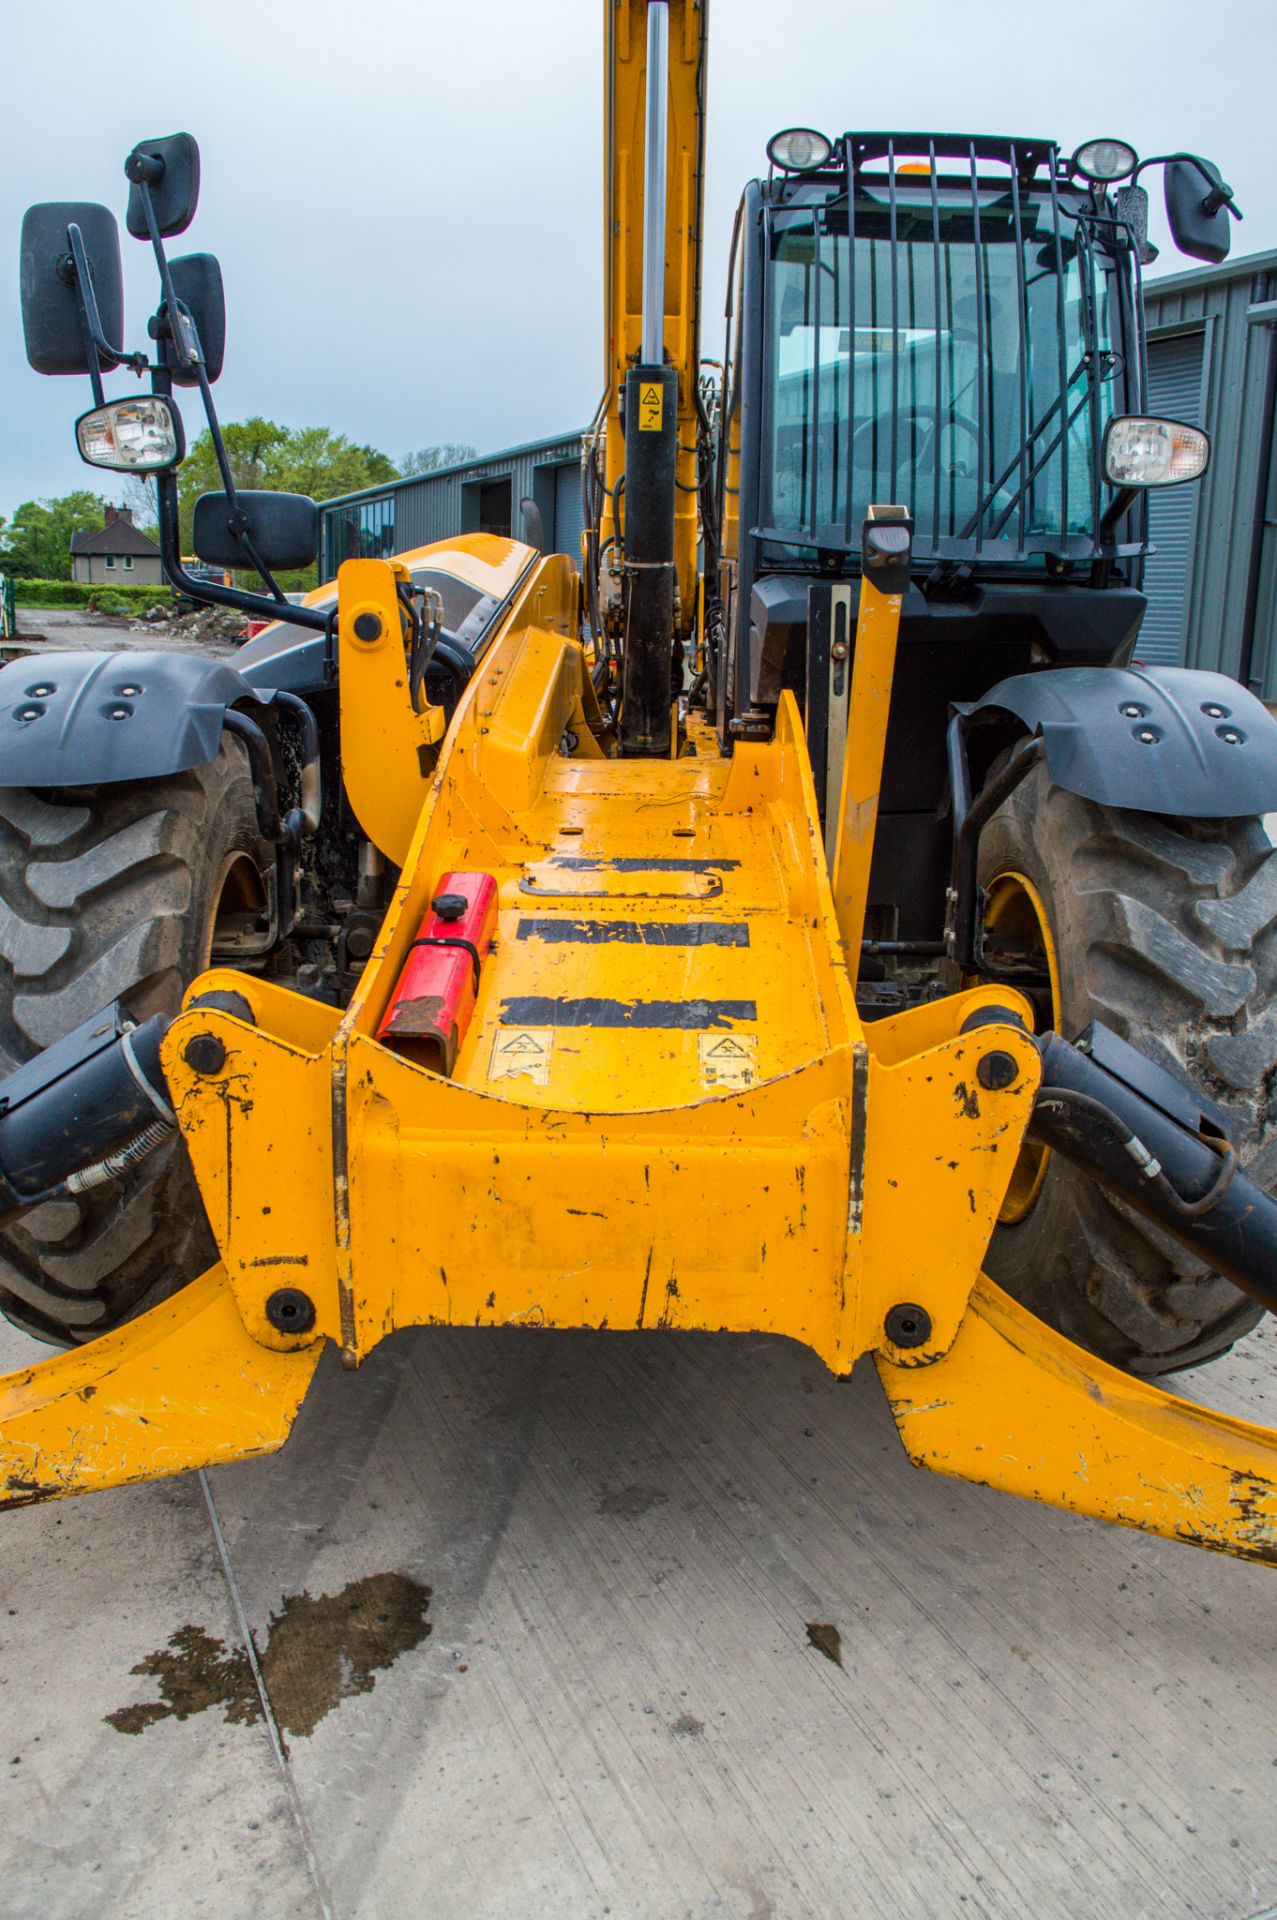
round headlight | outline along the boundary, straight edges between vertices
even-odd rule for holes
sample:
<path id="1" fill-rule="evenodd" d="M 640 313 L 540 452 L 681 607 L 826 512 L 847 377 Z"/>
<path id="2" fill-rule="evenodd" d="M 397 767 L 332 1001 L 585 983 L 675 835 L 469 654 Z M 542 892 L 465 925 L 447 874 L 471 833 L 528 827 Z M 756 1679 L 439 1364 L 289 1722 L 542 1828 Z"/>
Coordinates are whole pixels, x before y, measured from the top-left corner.
<path id="1" fill-rule="evenodd" d="M 818 169 L 826 164 L 832 153 L 831 142 L 822 134 L 810 128 L 792 128 L 777 133 L 767 144 L 767 154 L 773 165 L 785 171 L 809 171 Z"/>
<path id="2" fill-rule="evenodd" d="M 1134 149 L 1127 143 L 1112 139 L 1099 139 L 1087 142 L 1077 149 L 1070 163 L 1071 173 L 1096 182 L 1108 182 L 1124 178 L 1131 174 L 1137 165 L 1138 157 Z"/>
<path id="3" fill-rule="evenodd" d="M 1142 416 L 1114 416 L 1107 425 L 1103 447 L 1103 466 L 1107 480 L 1115 486 L 1141 489 L 1179 484 L 1199 478 L 1205 472 L 1209 457 L 1209 436 L 1200 428 L 1176 421 Z"/>

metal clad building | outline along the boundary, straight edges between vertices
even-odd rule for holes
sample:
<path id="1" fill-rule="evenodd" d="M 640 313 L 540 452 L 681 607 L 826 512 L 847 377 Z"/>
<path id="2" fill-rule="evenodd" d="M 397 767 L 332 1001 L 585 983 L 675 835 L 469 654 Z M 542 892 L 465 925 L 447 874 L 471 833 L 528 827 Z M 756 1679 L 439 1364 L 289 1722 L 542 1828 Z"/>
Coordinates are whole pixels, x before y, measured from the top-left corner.
<path id="1" fill-rule="evenodd" d="M 582 434 L 575 433 L 522 446 L 322 503 L 320 579 L 332 579 L 344 558 L 385 557 L 461 533 L 482 530 L 523 538 L 522 500 L 533 499 L 541 514 L 547 550 L 567 553 L 579 563 L 582 514 L 579 460 Z"/>
<path id="2" fill-rule="evenodd" d="M 1274 480 L 1274 363 L 1277 341 L 1277 250 L 1146 282 L 1150 413 L 1203 425 L 1212 437 L 1211 465 L 1202 483 L 1149 494 L 1150 535 L 1158 551 L 1148 559 L 1145 582 L 1150 604 L 1136 652 L 1140 661 L 1190 664 L 1242 676 L 1268 701 L 1277 701 L 1277 484 Z"/>

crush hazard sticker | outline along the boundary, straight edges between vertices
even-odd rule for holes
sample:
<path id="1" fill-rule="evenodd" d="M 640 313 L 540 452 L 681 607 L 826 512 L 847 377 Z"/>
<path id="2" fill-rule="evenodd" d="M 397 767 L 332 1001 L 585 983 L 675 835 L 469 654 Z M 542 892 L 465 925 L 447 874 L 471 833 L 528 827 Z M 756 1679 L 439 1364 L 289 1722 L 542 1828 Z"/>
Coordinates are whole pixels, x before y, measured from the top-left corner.
<path id="1" fill-rule="evenodd" d="M 641 382 L 639 389 L 639 426 L 641 431 L 661 431 L 663 426 L 663 389 L 659 382 Z"/>
<path id="2" fill-rule="evenodd" d="M 758 1083 L 757 1040 L 756 1035 L 737 1033 L 703 1032 L 698 1037 L 698 1047 L 701 1083 L 705 1088 L 739 1090 L 751 1088 Z"/>
<path id="3" fill-rule="evenodd" d="M 489 1069 L 489 1080 L 526 1077 L 541 1086 L 548 1083 L 554 1036 L 553 1028 L 501 1028 L 494 1040 Z"/>

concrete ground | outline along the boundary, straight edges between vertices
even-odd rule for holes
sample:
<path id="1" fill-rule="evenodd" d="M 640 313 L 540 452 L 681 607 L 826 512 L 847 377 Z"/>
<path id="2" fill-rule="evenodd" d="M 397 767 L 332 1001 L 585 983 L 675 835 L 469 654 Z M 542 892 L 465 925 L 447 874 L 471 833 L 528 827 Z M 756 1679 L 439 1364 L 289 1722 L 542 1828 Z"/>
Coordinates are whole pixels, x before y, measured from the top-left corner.
<path id="1" fill-rule="evenodd" d="M 418 1330 L 393 1337 L 354 1378 L 325 1362 L 288 1449 L 269 1460 L 5 1516 L 0 1528 L 0 1909 L 9 1920 L 294 1920 L 434 1920 L 778 1920 L 812 1916 L 1254 1920 L 1277 1915 L 1277 1587 L 1272 1573 L 914 1472 L 898 1446 L 871 1370 L 840 1386 L 801 1348 L 780 1340 L 678 1334 L 578 1335 L 521 1330 Z M 1183 1386 L 1229 1408 L 1277 1421 L 1277 1329 Z M 0 1362 L 16 1365 L 33 1344 L 6 1331 Z"/>

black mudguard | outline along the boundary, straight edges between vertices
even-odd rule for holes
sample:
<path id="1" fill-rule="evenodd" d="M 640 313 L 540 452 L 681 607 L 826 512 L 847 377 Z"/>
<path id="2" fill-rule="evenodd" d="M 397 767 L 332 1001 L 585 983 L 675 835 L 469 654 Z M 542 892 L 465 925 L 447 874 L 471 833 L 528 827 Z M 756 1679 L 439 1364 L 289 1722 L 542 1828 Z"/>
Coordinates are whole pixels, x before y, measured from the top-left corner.
<path id="1" fill-rule="evenodd" d="M 273 693 L 254 687 L 227 661 L 188 654 L 141 650 L 107 653 L 72 651 L 23 657 L 0 668 L 0 785 L 50 788 L 104 784 L 165 776 L 209 763 L 219 752 L 226 710 L 241 703 L 257 708 L 270 702 Z"/>
<path id="2" fill-rule="evenodd" d="M 1103 805 L 1186 818 L 1233 818 L 1277 811 L 1277 723 L 1259 699 L 1226 675 L 1187 668 L 1121 669 L 1109 668 L 1061 668 L 1011 677 L 998 684 L 979 702 L 961 708 L 969 729 L 1007 714 L 1043 740 L 1049 777 L 1056 786 Z"/>

